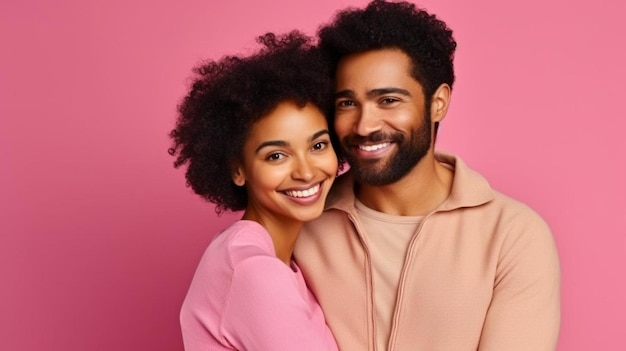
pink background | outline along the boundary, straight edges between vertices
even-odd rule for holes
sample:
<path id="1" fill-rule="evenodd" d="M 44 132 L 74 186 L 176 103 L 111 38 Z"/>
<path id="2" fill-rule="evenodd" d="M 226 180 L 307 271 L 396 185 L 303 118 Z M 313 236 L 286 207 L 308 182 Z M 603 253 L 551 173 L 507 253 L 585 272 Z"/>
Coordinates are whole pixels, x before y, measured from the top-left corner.
<path id="1" fill-rule="evenodd" d="M 212 209 L 184 187 L 183 172 L 172 168 L 167 133 L 173 127 L 176 105 L 185 90 L 191 67 L 203 59 L 254 47 L 253 37 L 266 31 L 283 31 L 297 27 L 311 34 L 338 9 L 350 4 L 364 4 L 363 0 L 270 1 L 263 5 L 251 0 L 229 0 L 213 6 L 211 1 L 48 1 L 24 0 L 1 3 L 0 9 L 0 350 L 182 350 L 177 313 L 200 255 L 213 233 L 234 220 L 234 215 L 217 218 Z M 523 200 L 542 214 L 552 227 L 561 256 L 563 316 L 559 350 L 626 350 L 626 230 L 624 170 L 626 118 L 624 111 L 626 71 L 624 2 L 619 0 L 442 1 L 424 0 L 420 4 L 437 14 L 454 28 L 459 45 L 456 62 L 458 81 L 454 91 L 452 107 L 440 131 L 439 148 L 457 153 L 502 191 Z"/>

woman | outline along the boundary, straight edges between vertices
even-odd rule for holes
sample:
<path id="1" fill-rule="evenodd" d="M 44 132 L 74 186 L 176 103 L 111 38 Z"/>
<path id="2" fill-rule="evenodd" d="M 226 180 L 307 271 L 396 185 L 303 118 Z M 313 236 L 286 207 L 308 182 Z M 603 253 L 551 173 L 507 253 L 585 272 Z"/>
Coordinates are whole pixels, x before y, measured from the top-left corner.
<path id="1" fill-rule="evenodd" d="M 196 69 L 197 76 L 189 93 L 179 107 L 179 116 L 176 127 L 171 133 L 173 145 L 169 152 L 176 157 L 175 166 L 187 165 L 186 177 L 188 185 L 198 194 L 216 205 L 217 212 L 244 210 L 243 217 L 215 237 L 202 257 L 181 310 L 181 323 L 185 350 L 338 350 L 315 298 L 306 286 L 300 271 L 292 259 L 293 245 L 304 222 L 318 217 L 322 212 L 325 199 L 337 173 L 338 161 L 334 152 L 325 112 L 330 102 L 330 83 L 324 62 L 305 35 L 293 32 L 280 38 L 268 33 L 257 40 L 265 47 L 252 56 L 241 57 L 232 56 L 207 63 Z"/>

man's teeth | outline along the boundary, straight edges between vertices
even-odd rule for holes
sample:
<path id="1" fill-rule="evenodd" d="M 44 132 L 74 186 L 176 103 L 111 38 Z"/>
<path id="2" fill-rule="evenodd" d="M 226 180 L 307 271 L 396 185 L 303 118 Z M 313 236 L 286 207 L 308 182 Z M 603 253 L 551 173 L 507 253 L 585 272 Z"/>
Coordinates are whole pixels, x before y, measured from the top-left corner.
<path id="1" fill-rule="evenodd" d="M 300 198 L 309 197 L 314 195 L 318 192 L 320 188 L 319 184 L 311 188 L 306 190 L 298 191 L 286 191 L 285 193 L 289 196 Z"/>
<path id="2" fill-rule="evenodd" d="M 385 142 L 387 143 L 383 143 L 374 145 L 359 145 L 359 149 L 363 150 L 364 151 L 375 151 L 386 147 L 391 144 L 389 142 Z"/>

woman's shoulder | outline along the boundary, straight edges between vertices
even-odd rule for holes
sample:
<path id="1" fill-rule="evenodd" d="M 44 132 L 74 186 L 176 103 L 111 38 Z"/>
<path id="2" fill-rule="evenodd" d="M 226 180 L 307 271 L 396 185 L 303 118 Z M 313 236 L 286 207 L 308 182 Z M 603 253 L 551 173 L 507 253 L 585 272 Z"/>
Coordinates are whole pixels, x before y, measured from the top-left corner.
<path id="1" fill-rule="evenodd" d="M 275 259 L 275 252 L 271 238 L 268 232 L 257 222 L 245 220 L 239 220 L 216 236 L 216 237 L 210 245 L 207 251 L 208 255 L 220 256 L 225 255 L 227 260 L 233 268 L 239 263 L 247 259 L 255 257 L 260 258 L 267 257 Z"/>

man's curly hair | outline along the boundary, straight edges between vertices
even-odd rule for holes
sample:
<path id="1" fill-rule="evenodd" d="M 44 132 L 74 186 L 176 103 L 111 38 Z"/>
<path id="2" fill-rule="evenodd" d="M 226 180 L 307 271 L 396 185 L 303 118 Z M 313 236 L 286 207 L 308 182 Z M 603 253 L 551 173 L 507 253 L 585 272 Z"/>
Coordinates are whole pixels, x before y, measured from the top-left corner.
<path id="1" fill-rule="evenodd" d="M 338 12 L 332 22 L 318 30 L 318 35 L 320 39 L 320 47 L 330 58 L 333 71 L 341 58 L 347 55 L 371 50 L 384 49 L 400 49 L 410 57 L 413 65 L 412 76 L 422 85 L 427 104 L 439 85 L 447 83 L 451 88 L 455 80 L 453 62 L 456 44 L 451 31 L 444 22 L 425 11 L 408 2 L 386 2 L 382 0 L 375 0 L 363 9 L 357 9 L 351 8 Z"/>
<path id="2" fill-rule="evenodd" d="M 297 31 L 278 36 L 270 32 L 256 39 L 263 47 L 251 56 L 226 56 L 219 60 L 204 63 L 194 69 L 195 75 L 190 91 L 178 107 L 178 117 L 176 127 L 170 133 L 173 144 L 168 153 L 176 157 L 174 167 L 187 165 L 186 176 L 187 184 L 200 196 L 216 205 L 215 211 L 219 214 L 226 210 L 237 211 L 247 208 L 248 198 L 246 188 L 234 185 L 231 177 L 234 164 L 240 159 L 245 141 L 253 124 L 284 101 L 292 101 L 303 108 L 308 102 L 320 109 L 328 118 L 332 103 L 332 86 L 328 65 L 309 37 Z M 331 132 L 331 139 L 336 151 L 338 143 Z"/>

